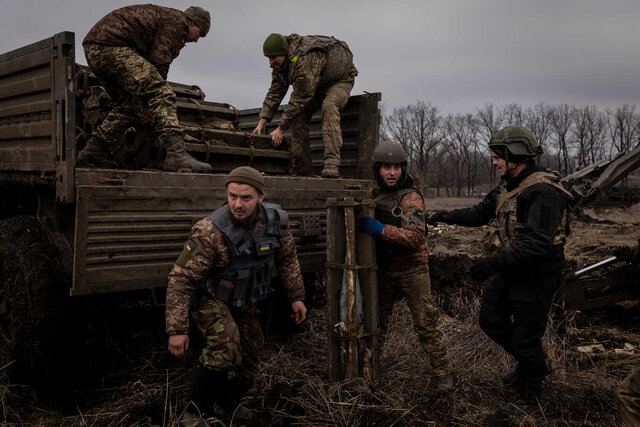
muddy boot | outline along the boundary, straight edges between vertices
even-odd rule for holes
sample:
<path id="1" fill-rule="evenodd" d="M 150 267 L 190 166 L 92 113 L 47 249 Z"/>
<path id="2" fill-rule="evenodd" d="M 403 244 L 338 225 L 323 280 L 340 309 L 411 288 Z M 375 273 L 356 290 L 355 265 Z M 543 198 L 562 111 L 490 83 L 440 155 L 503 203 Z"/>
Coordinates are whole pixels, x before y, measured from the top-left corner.
<path id="1" fill-rule="evenodd" d="M 211 172 L 213 169 L 210 164 L 198 161 L 187 153 L 184 146 L 184 142 L 182 136 L 174 133 L 160 136 L 160 143 L 162 147 L 166 149 L 166 156 L 163 168 L 166 171 L 174 171 L 185 170 L 187 169 L 193 172 Z"/>
<path id="2" fill-rule="evenodd" d="M 435 376 L 432 380 L 434 384 L 434 390 L 438 392 L 444 393 L 452 391 L 454 387 L 454 381 L 453 374 L 449 373 L 447 374 Z"/>
<path id="3" fill-rule="evenodd" d="M 100 168 L 107 169 L 114 169 L 118 167 L 117 163 L 109 159 L 110 154 L 108 148 L 108 142 L 94 136 L 91 136 L 88 140 L 86 145 L 77 156 L 76 165 L 78 167 Z"/>
<path id="4" fill-rule="evenodd" d="M 326 165 L 325 165 L 322 171 L 322 177 L 327 178 L 339 178 L 340 176 L 338 167 L 334 165 L 328 164 Z"/>
<path id="5" fill-rule="evenodd" d="M 532 415 L 539 411 L 540 407 L 539 401 L 541 390 L 541 383 L 527 381 L 521 379 L 518 383 L 517 395 L 515 399 L 511 401 L 501 408 L 500 413 L 501 415 L 510 416 L 523 416 Z"/>

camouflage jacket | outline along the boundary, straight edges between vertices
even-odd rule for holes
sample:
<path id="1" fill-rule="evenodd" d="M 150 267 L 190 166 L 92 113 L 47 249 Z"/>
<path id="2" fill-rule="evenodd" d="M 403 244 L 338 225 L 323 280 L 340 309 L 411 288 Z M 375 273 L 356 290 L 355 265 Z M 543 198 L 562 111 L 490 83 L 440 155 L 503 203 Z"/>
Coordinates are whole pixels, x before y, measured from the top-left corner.
<path id="1" fill-rule="evenodd" d="M 353 63 L 352 54 L 346 43 L 332 37 L 320 36 L 301 36 L 297 34 L 286 36 L 289 46 L 284 65 L 279 69 L 272 70 L 272 82 L 264 101 L 260 117 L 270 121 L 288 90 L 289 85 L 293 85 L 293 92 L 280 120 L 279 126 L 284 130 L 288 129 L 293 118 L 300 114 L 305 106 L 313 97 L 318 87 L 325 87 L 341 81 L 353 81 L 358 72 Z"/>
<path id="2" fill-rule="evenodd" d="M 388 271 L 400 271 L 413 268 L 417 265 L 426 265 L 428 261 L 428 249 L 425 238 L 425 206 L 419 182 L 415 180 L 412 188 L 400 189 L 393 192 L 381 192 L 379 187 L 370 188 L 367 196 L 376 201 L 376 218 L 385 224 L 381 238 L 377 243 L 377 250 L 378 254 L 377 261 L 380 269 Z M 390 215 L 392 209 L 396 206 L 400 207 L 407 218 L 416 222 L 416 228 L 410 229 L 406 221 Z"/>
<path id="3" fill-rule="evenodd" d="M 143 57 L 155 66 L 166 81 L 170 64 L 178 55 L 185 43 L 188 33 L 188 20 L 183 12 L 175 9 L 150 4 L 125 7 L 112 11 L 95 24 L 83 40 L 83 45 L 90 44 L 113 46 L 125 46 L 133 48 Z"/>
<path id="4" fill-rule="evenodd" d="M 206 292 L 209 296 L 214 297 L 212 270 L 228 266 L 230 262 L 229 248 L 222 233 L 209 218 L 203 218 L 192 227 L 188 241 L 196 243 L 195 247 L 183 268 L 176 263 L 169 274 L 166 301 L 166 332 L 170 335 L 189 333 L 189 306 L 191 297 L 198 287 L 203 285 Z M 294 241 L 291 232 L 288 231 L 282 242 L 282 246 L 276 253 L 276 268 L 288 297 L 292 302 L 304 299 L 305 294 L 303 282 Z M 262 221 L 262 211 L 254 221 L 251 227 L 253 231 L 257 231 Z"/>

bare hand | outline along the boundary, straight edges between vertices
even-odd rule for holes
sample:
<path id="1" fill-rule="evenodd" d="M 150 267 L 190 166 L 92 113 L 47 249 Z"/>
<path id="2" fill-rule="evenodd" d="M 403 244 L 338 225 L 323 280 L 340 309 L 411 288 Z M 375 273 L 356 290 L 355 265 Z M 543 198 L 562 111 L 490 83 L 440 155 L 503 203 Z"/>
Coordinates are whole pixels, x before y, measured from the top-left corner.
<path id="1" fill-rule="evenodd" d="M 140 117 L 139 122 L 144 125 L 151 124 L 153 123 L 153 118 L 149 108 L 146 108 Z"/>
<path id="2" fill-rule="evenodd" d="M 175 357 L 183 356 L 189 347 L 189 338 L 187 334 L 181 334 L 179 335 L 172 335 L 169 337 L 168 348 L 172 355 L 177 356 Z"/>
<path id="3" fill-rule="evenodd" d="M 283 130 L 282 130 L 279 125 L 270 135 L 272 140 L 272 146 L 275 148 L 279 147 L 282 142 L 283 138 Z"/>
<path id="4" fill-rule="evenodd" d="M 303 301 L 297 301 L 292 303 L 292 307 L 293 313 L 291 316 L 296 324 L 301 324 L 305 319 L 306 321 L 307 311 L 306 307 Z"/>
<path id="5" fill-rule="evenodd" d="M 266 123 L 266 119 L 260 119 L 256 127 L 253 131 L 252 133 L 257 134 L 261 134 L 263 131 L 264 127 Z"/>

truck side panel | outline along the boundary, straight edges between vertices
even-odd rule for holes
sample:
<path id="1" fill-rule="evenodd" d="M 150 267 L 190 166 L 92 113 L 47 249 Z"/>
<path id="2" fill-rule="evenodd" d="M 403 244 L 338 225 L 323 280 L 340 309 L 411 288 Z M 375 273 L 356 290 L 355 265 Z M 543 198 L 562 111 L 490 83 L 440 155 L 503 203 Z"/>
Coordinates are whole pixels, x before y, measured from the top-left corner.
<path id="1" fill-rule="evenodd" d="M 166 286 L 167 275 L 178 256 L 193 224 L 222 205 L 226 198 L 223 174 L 209 174 L 205 175 L 132 171 L 117 171 L 78 169 L 75 241 L 72 294 L 77 295 Z M 326 214 L 325 201 L 327 197 L 363 197 L 370 181 L 345 179 L 329 180 L 318 178 L 295 178 L 282 176 L 266 178 L 267 191 L 266 200 L 279 204 L 290 214 L 290 228 L 295 238 L 299 258 L 303 272 L 319 271 L 323 269 L 326 256 Z"/>
<path id="2" fill-rule="evenodd" d="M 73 201 L 73 162 L 66 164 L 65 159 L 75 157 L 75 96 L 72 83 L 74 66 L 74 33 L 64 32 L 44 40 L 4 54 L 0 55 L 0 170 L 20 172 L 27 182 L 33 178 L 29 175 L 45 176 L 56 182 L 56 197 L 59 202 Z"/>

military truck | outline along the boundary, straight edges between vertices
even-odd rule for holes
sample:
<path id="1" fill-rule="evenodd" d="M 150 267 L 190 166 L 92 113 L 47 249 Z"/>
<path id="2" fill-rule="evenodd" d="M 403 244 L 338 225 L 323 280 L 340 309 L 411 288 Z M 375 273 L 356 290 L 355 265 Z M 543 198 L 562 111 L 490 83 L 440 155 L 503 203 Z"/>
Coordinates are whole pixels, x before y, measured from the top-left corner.
<path id="1" fill-rule="evenodd" d="M 48 275 L 11 286 L 8 276 L 21 265 L 11 263 L 9 258 L 22 257 L 21 266 L 35 269 L 45 261 L 42 252 L 16 246 L 19 241 L 25 240 L 24 234 L 12 234 L 16 227 L 40 227 L 57 254 L 66 280 L 68 298 L 82 296 L 164 288 L 169 271 L 180 252 L 192 225 L 226 201 L 224 174 L 239 165 L 251 165 L 266 173 L 267 199 L 288 211 L 302 269 L 307 278 L 323 270 L 326 256 L 326 199 L 330 197 L 362 197 L 370 181 L 373 149 L 378 140 L 380 120 L 380 93 L 368 93 L 351 97 L 342 114 L 344 144 L 340 169 L 343 178 L 295 177 L 286 175 L 290 154 L 285 145 L 273 150 L 268 135 L 253 135 L 249 132 L 257 125 L 259 109 L 238 110 L 228 104 L 207 101 L 198 86 L 171 83 L 177 97 L 179 118 L 185 129 L 185 146 L 191 155 L 214 166 L 215 173 L 205 174 L 164 172 L 158 169 L 164 155 L 149 129 L 140 126 L 126 130 L 113 153 L 121 168 L 112 170 L 77 168 L 75 162 L 77 153 L 109 107 L 110 100 L 87 68 L 75 62 L 75 38 L 72 32 L 63 32 L 46 39 L 0 55 L 0 232 L 4 231 L 3 249 L 5 278 L 0 296 L 0 367 L 17 358 L 14 349 L 28 341 L 25 336 L 46 325 L 47 318 L 40 310 L 50 311 L 51 301 L 46 298 Z M 315 116 L 309 126 L 314 168 L 319 172 L 322 165 L 322 136 L 319 116 Z M 38 218 L 36 223 L 15 222 L 17 217 Z M 277 125 L 281 108 L 267 132 Z M 44 298 L 40 306 L 31 304 Z"/>

